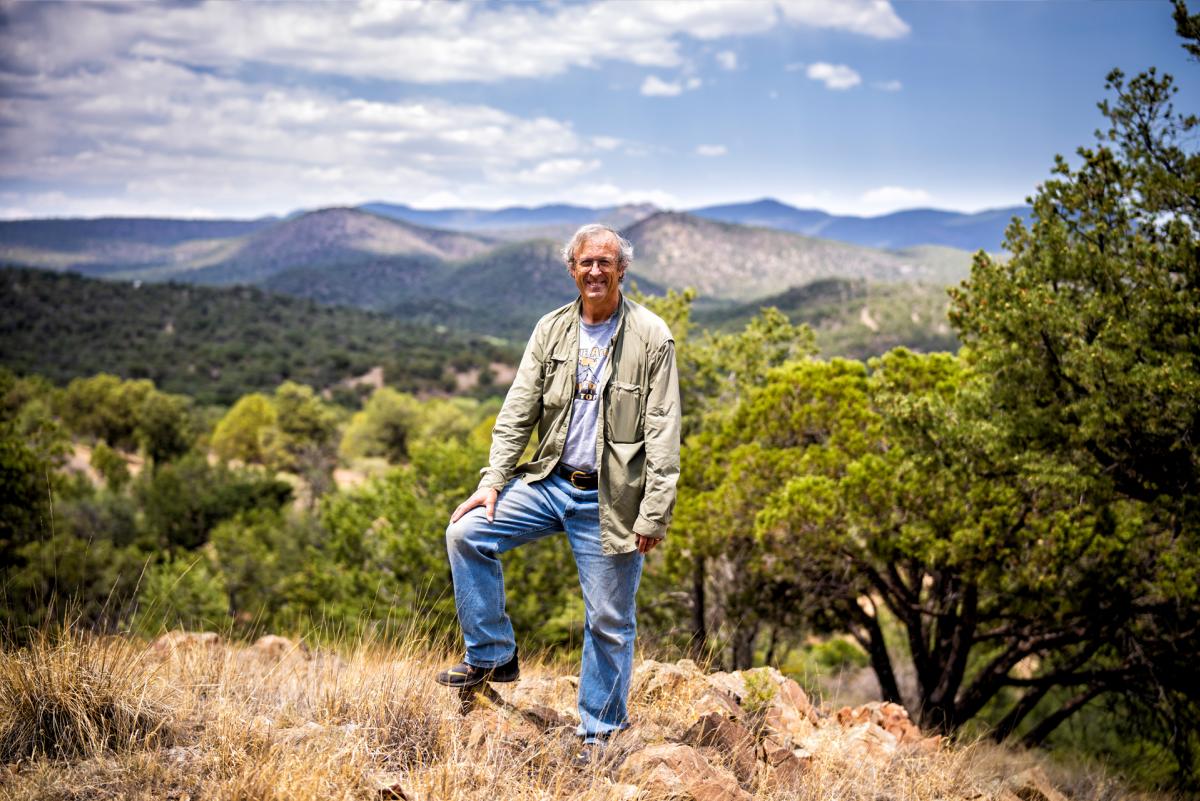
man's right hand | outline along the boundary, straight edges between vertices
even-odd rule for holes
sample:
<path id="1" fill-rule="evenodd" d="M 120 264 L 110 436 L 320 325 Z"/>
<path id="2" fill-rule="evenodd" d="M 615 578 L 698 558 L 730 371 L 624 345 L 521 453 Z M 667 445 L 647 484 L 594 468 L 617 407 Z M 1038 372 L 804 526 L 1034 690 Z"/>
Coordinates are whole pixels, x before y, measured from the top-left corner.
<path id="1" fill-rule="evenodd" d="M 494 488 L 480 488 L 454 510 L 451 516 L 451 523 L 457 522 L 462 516 L 475 507 L 484 506 L 489 524 L 494 521 L 494 512 L 499 492 Z"/>

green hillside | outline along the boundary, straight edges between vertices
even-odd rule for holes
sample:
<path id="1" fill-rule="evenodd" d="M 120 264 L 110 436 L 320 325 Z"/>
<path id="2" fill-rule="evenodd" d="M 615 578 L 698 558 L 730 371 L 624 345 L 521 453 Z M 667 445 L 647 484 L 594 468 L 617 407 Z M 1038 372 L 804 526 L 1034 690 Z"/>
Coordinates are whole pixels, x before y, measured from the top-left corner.
<path id="1" fill-rule="evenodd" d="M 786 314 L 793 323 L 805 323 L 814 330 L 820 353 L 826 357 L 841 356 L 860 360 L 879 355 L 897 346 L 904 346 L 920 352 L 957 351 L 958 341 L 947 320 L 948 298 L 944 287 L 926 284 L 880 284 L 859 280 L 823 279 L 754 302 L 713 309 L 697 309 L 693 316 L 699 325 L 726 331 L 740 330 L 763 307 L 773 306 Z"/>
<path id="2" fill-rule="evenodd" d="M 58 382 L 106 371 L 127 378 L 151 378 L 160 389 L 192 395 L 202 402 L 230 403 L 245 392 L 272 389 L 286 379 L 324 388 L 382 365 L 387 384 L 410 390 L 452 387 L 451 364 L 457 369 L 516 359 L 510 350 L 467 336 L 453 335 L 364 311 L 320 305 L 312 301 L 273 295 L 256 288 L 219 289 L 173 284 L 131 284 L 90 279 L 78 275 L 15 268 L 0 270 L 0 363 L 20 373 L 38 373 Z"/>

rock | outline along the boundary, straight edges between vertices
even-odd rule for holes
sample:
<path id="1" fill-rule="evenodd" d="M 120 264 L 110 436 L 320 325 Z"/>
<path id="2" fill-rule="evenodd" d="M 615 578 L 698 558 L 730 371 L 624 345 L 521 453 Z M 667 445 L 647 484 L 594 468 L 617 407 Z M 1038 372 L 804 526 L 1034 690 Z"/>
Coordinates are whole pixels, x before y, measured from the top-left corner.
<path id="1" fill-rule="evenodd" d="M 1067 801 L 1066 797 L 1053 786 L 1049 779 L 1040 767 L 1033 767 L 1009 778 L 1006 783 L 1006 788 L 1023 801 Z"/>
<path id="2" fill-rule="evenodd" d="M 798 752 L 787 743 L 772 737 L 766 737 L 761 744 L 761 754 L 764 779 L 770 790 L 791 789 L 798 785 L 813 759 L 812 755 L 802 750 Z"/>
<path id="3" fill-rule="evenodd" d="M 741 788 L 732 774 L 709 763 L 696 749 L 686 745 L 665 743 L 648 747 L 629 756 L 621 767 L 619 777 L 623 781 L 634 784 L 653 795 L 690 798 L 694 801 L 750 801 L 751 796 Z"/>
<path id="4" fill-rule="evenodd" d="M 631 686 L 631 695 L 646 701 L 675 694 L 690 681 L 703 676 L 693 662 L 685 659 L 676 664 L 662 663 L 652 660 L 645 660 L 635 668 Z"/>
<path id="5" fill-rule="evenodd" d="M 518 710 L 526 720 L 543 730 L 571 727 L 575 727 L 575 721 L 552 708 L 541 704 L 534 704 L 527 706 L 519 707 Z"/>
<path id="6" fill-rule="evenodd" d="M 940 749 L 942 737 L 936 736 L 926 737 L 910 719 L 906 709 L 900 705 L 888 702 L 873 702 L 856 708 L 844 707 L 836 712 L 836 718 L 839 725 L 849 728 L 868 723 L 878 726 L 894 736 L 899 744 L 913 747 L 924 752 L 932 752 Z"/>
<path id="7" fill-rule="evenodd" d="M 222 638 L 216 632 L 200 632 L 170 631 L 158 637 L 151 646 L 152 651 L 161 655 L 171 654 L 178 650 L 200 647 L 212 647 L 219 646 L 222 642 Z"/>
<path id="8" fill-rule="evenodd" d="M 716 672 L 705 677 L 711 687 L 727 696 L 740 706 L 746 694 L 745 681 L 741 673 Z"/>
<path id="9" fill-rule="evenodd" d="M 606 791 L 601 798 L 613 801 L 636 801 L 642 794 L 641 789 L 635 785 L 624 783 L 612 782 L 602 776 L 600 780 Z"/>
<path id="10" fill-rule="evenodd" d="M 819 721 L 819 717 L 815 708 L 805 692 L 796 681 L 790 678 L 784 677 L 780 687 L 780 701 L 790 707 L 801 717 L 806 719 L 815 726 Z"/>
<path id="11" fill-rule="evenodd" d="M 292 641 L 288 638 L 277 635 L 265 635 L 257 640 L 252 647 L 255 652 L 261 655 L 272 659 L 281 660 L 290 656 L 297 655 L 308 659 L 309 649 L 305 644 Z"/>
<path id="12" fill-rule="evenodd" d="M 695 700 L 693 707 L 696 712 L 703 714 L 715 712 L 725 717 L 741 720 L 744 716 L 744 712 L 734 697 L 725 691 L 710 687 Z"/>
<path id="13" fill-rule="evenodd" d="M 509 714 L 493 708 L 477 710 L 471 713 L 471 726 L 467 738 L 468 748 L 474 750 L 487 740 L 495 740 L 511 746 L 524 747 L 527 743 L 541 741 L 544 732 L 537 726 L 518 714 Z"/>
<path id="14" fill-rule="evenodd" d="M 730 719 L 717 712 L 710 712 L 703 715 L 682 736 L 682 742 L 698 747 L 706 746 L 716 748 L 723 758 L 732 766 L 740 784 L 745 787 L 752 781 L 757 767 L 755 738 L 751 732 L 737 720 Z"/>

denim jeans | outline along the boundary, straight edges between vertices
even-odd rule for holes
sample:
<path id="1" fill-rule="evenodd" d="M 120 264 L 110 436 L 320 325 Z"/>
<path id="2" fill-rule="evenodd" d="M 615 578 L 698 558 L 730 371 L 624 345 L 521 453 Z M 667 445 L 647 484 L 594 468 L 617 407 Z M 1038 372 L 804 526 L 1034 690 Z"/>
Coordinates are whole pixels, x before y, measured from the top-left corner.
<path id="1" fill-rule="evenodd" d="M 485 510 L 479 506 L 448 526 L 446 534 L 457 610 L 466 646 L 466 662 L 480 668 L 496 667 L 511 659 L 517 648 L 511 621 L 505 610 L 504 580 L 499 556 L 516 547 L 559 532 L 566 532 L 576 563 L 585 605 L 585 621 L 578 705 L 581 722 L 577 732 L 587 743 L 628 726 L 627 705 L 636 631 L 635 602 L 644 558 L 637 552 L 606 556 L 601 549 L 597 490 L 580 490 L 554 472 L 544 480 L 529 484 L 518 478 L 509 482 L 499 495 L 492 524 L 487 521 Z"/>

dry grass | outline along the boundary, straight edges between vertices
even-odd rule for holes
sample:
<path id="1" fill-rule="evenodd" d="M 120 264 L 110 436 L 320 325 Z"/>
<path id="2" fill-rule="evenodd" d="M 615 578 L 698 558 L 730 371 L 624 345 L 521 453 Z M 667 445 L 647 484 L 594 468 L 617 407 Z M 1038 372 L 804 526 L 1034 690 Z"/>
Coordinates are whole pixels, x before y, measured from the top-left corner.
<path id="1" fill-rule="evenodd" d="M 0 767 L 0 797 L 16 799 L 172 799 L 287 800 L 401 798 L 387 788 L 402 788 L 407 799 L 502 801 L 653 799 L 621 783 L 620 758 L 644 745 L 678 740 L 697 718 L 691 703 L 707 686 L 695 679 L 668 692 L 637 692 L 630 703 L 635 728 L 617 739 L 606 762 L 586 769 L 572 767 L 573 680 L 536 657 L 522 664 L 522 684 L 499 688 L 504 698 L 461 716 L 456 695 L 432 682 L 434 671 L 458 657 L 413 639 L 395 647 L 360 641 L 337 650 L 267 654 L 246 646 L 196 645 L 156 652 L 137 641 L 69 635 L 0 654 L 0 753 L 8 767 Z M 834 746 L 817 753 L 799 783 L 787 789 L 755 782 L 748 788 L 759 801 L 883 801 L 1001 798 L 1004 779 L 1035 763 L 1035 756 L 979 744 L 927 753 L 906 751 L 878 759 L 863 759 L 860 752 Z M 1080 800 L 1107 801 L 1120 797 L 1113 781 L 1072 781 L 1054 776 Z M 709 750 L 705 754 L 714 765 L 729 760 L 729 755 Z"/>

